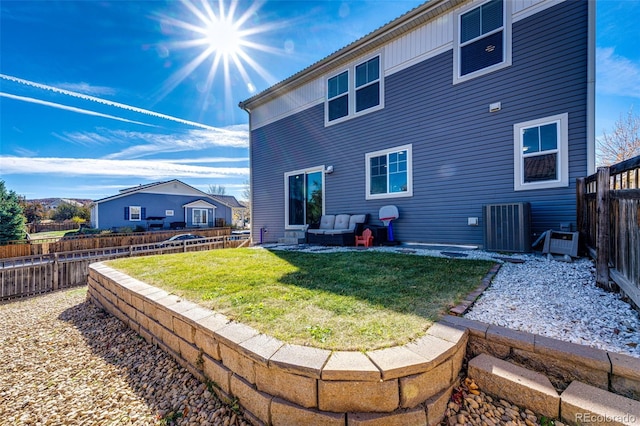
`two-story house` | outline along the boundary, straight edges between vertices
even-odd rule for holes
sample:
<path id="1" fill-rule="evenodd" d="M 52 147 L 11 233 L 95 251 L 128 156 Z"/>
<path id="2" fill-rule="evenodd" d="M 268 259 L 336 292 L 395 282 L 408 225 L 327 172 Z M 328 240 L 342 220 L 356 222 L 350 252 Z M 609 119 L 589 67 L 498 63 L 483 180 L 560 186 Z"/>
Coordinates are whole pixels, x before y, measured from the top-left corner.
<path id="1" fill-rule="evenodd" d="M 393 224 L 396 238 L 405 242 L 475 244 L 483 247 L 490 204 L 529 205 L 531 238 L 549 229 L 576 227 L 575 179 L 595 171 L 594 113 L 594 35 L 595 4 L 589 0 L 431 0 L 285 80 L 239 104 L 250 116 L 252 241 L 274 242 L 283 237 L 286 230 L 302 229 L 320 214 L 370 213 L 370 223 L 378 223 L 378 210 L 384 205 L 396 205 L 401 217 Z"/>

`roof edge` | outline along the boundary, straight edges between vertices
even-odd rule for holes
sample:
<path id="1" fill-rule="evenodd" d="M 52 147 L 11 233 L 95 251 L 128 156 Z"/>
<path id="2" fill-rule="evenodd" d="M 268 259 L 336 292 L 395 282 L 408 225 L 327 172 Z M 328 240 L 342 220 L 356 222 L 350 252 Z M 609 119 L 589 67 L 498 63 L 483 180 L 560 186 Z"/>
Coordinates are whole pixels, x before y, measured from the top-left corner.
<path id="1" fill-rule="evenodd" d="M 243 101 L 239 102 L 238 107 L 250 113 L 251 109 L 277 97 L 283 93 L 314 79 L 325 73 L 328 68 L 345 63 L 395 38 L 399 35 L 410 31 L 419 25 L 441 15 L 467 0 L 430 0 L 366 35 L 282 81 Z"/>

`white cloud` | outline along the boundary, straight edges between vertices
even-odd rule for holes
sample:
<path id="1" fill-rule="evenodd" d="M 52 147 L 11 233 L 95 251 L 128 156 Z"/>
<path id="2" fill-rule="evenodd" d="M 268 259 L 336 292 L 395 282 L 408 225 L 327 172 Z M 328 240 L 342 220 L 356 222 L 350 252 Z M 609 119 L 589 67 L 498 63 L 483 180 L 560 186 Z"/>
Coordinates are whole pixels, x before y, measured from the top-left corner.
<path id="1" fill-rule="evenodd" d="M 607 95 L 628 96 L 640 98 L 640 64 L 622 56 L 615 54 L 614 48 L 596 48 L 596 88 L 598 93 Z"/>
<path id="2" fill-rule="evenodd" d="M 15 95 L 3 92 L 0 92 L 0 97 L 4 97 L 25 102 L 32 103 L 55 108 L 88 115 L 111 119 L 119 121 L 153 127 L 157 127 L 152 125 L 107 114 L 97 112 L 80 108 L 64 105 L 56 103 L 33 98 Z"/>
<path id="3" fill-rule="evenodd" d="M 164 153 L 205 150 L 217 147 L 247 148 L 249 144 L 249 134 L 247 125 L 237 125 L 230 128 L 221 128 L 212 130 L 196 129 L 180 132 L 165 134 L 116 130 L 102 128 L 92 132 L 66 132 L 53 135 L 64 141 L 84 146 L 126 143 L 128 147 L 120 151 L 104 156 L 108 159 L 131 159 Z"/>
<path id="4" fill-rule="evenodd" d="M 9 81 L 23 85 L 64 95 L 108 106 L 138 113 L 179 123 L 198 128 L 215 131 L 219 131 L 220 129 L 200 123 L 195 122 L 141 108 L 92 96 L 74 91 L 30 81 L 16 77 L 3 74 L 0 74 L 0 78 Z M 51 106 L 57 105 L 57 107 L 74 111 L 78 108 L 68 107 L 58 104 L 52 104 Z M 96 113 L 91 114 L 96 115 L 105 116 L 104 114 Z M 88 110 L 77 111 L 78 112 L 88 113 Z M 112 115 L 109 118 L 119 119 Z M 29 98 L 32 102 L 38 100 Z M 120 121 L 130 121 L 121 118 Z M 39 101 L 44 104 L 45 101 Z M 140 124 L 144 123 L 134 122 Z"/>
<path id="5" fill-rule="evenodd" d="M 155 160 L 122 160 L 50 157 L 28 157 L 0 156 L 0 164 L 4 175 L 16 174 L 40 174 L 70 176 L 117 177 L 143 178 L 147 179 L 184 178 L 249 178 L 249 169 L 245 167 L 210 167 L 178 164 L 171 161 Z"/>
<path id="6" fill-rule="evenodd" d="M 91 95 L 113 95 L 117 93 L 113 88 L 102 86 L 94 86 L 84 82 L 78 83 L 57 83 L 55 86 L 65 90 L 74 91 Z"/>

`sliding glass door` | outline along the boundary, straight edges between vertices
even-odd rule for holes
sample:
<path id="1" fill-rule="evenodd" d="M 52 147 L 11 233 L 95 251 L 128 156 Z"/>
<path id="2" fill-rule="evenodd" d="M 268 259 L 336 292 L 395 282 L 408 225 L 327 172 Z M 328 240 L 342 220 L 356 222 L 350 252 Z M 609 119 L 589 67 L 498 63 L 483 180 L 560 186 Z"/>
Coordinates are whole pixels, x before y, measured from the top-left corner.
<path id="1" fill-rule="evenodd" d="M 286 220 L 285 226 L 288 228 L 300 228 L 312 223 L 318 223 L 324 209 L 324 198 L 323 181 L 324 179 L 323 168 L 315 168 L 285 174 L 285 198 Z"/>

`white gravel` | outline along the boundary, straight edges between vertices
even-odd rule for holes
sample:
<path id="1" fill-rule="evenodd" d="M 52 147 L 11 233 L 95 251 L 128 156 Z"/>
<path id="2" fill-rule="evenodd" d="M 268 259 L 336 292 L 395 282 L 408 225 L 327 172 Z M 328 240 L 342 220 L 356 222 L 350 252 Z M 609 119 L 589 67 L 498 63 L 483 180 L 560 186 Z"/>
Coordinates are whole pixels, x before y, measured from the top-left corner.
<path id="1" fill-rule="evenodd" d="M 470 319 L 566 341 L 590 346 L 600 349 L 640 357 L 640 316 L 618 294 L 604 291 L 595 285 L 595 267 L 591 260 L 583 258 L 568 262 L 561 260 L 549 260 L 546 256 L 531 254 L 504 255 L 461 247 L 441 247 L 426 245 L 373 247 L 367 250 L 406 253 L 416 255 L 443 257 L 453 257 L 461 253 L 461 259 L 483 259 L 495 261 L 503 264 L 491 285 L 464 316 Z M 273 249 L 294 250 L 323 253 L 350 251 L 359 249 L 345 247 L 299 246 L 268 246 Z M 512 263 L 504 261 L 505 258 L 524 261 L 524 263 Z"/>

